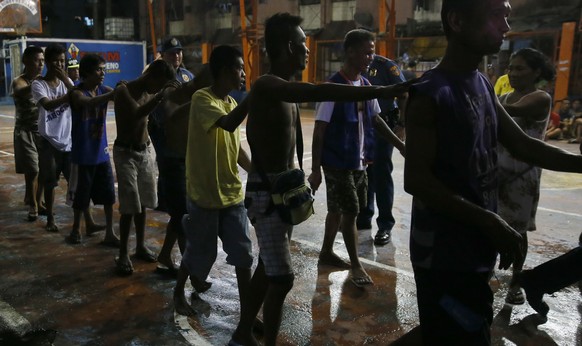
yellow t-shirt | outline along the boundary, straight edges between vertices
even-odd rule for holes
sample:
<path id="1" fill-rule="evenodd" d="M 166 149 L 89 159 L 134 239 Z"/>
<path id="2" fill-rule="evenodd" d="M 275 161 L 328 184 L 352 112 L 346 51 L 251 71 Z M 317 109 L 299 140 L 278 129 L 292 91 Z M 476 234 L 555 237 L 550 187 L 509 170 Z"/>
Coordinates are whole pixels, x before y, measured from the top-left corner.
<path id="1" fill-rule="evenodd" d="M 237 162 L 240 146 L 240 132 L 238 128 L 232 133 L 216 126 L 217 119 L 229 113 L 236 107 L 237 103 L 232 97 L 228 96 L 228 101 L 217 98 L 209 87 L 198 90 L 193 94 L 189 117 L 189 126 L 186 159 L 186 182 L 188 197 L 200 207 L 212 209 L 220 209 L 240 203 L 244 197 L 241 180 L 239 176 Z"/>
<path id="2" fill-rule="evenodd" d="M 497 79 L 497 80 L 494 87 L 495 94 L 498 96 L 514 91 L 514 88 L 510 86 L 508 75 L 506 74 L 501 76 Z"/>

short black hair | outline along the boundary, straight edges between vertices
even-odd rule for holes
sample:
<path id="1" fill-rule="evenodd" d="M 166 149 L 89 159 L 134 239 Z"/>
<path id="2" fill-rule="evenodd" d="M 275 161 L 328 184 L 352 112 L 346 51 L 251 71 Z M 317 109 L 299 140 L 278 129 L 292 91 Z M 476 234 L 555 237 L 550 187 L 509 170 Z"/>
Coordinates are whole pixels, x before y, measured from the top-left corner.
<path id="1" fill-rule="evenodd" d="M 363 29 L 355 29 L 350 31 L 345 35 L 343 43 L 343 48 L 345 53 L 349 48 L 356 47 L 366 42 L 375 41 L 375 35 L 371 32 L 367 30 Z"/>
<path id="2" fill-rule="evenodd" d="M 444 33 L 447 38 L 451 33 L 451 29 L 448 23 L 447 17 L 449 12 L 454 11 L 459 13 L 468 14 L 476 8 L 483 0 L 443 0 L 442 4 L 441 13 L 441 19 Z"/>
<path id="3" fill-rule="evenodd" d="M 281 46 L 286 44 L 290 41 L 292 29 L 299 26 L 303 20 L 301 17 L 292 15 L 288 13 L 277 13 L 266 20 L 265 25 L 265 45 L 267 53 L 270 59 L 275 60 L 279 58 Z"/>
<path id="4" fill-rule="evenodd" d="M 242 58 L 242 54 L 237 48 L 230 46 L 226 45 L 222 45 L 213 49 L 210 56 L 209 62 L 209 66 L 211 71 L 212 76 L 216 81 L 219 76 L 221 70 L 225 67 L 232 67 L 235 63 L 237 58 Z"/>
<path id="5" fill-rule="evenodd" d="M 25 62 L 29 59 L 33 58 L 36 54 L 43 53 L 44 53 L 43 49 L 41 47 L 35 46 L 28 46 L 24 51 L 22 57 L 22 61 Z"/>
<path id="6" fill-rule="evenodd" d="M 80 62 L 79 69 L 79 73 L 80 77 L 84 79 L 98 68 L 100 64 L 106 63 L 105 59 L 100 55 L 91 53 L 83 56 Z"/>
<path id="7" fill-rule="evenodd" d="M 47 62 L 51 62 L 57 59 L 59 55 L 67 53 L 65 47 L 59 44 L 54 43 L 49 45 L 45 48 L 44 54 L 46 63 Z"/>
<path id="8" fill-rule="evenodd" d="M 515 52 L 511 55 L 510 60 L 515 57 L 519 57 L 523 58 L 529 67 L 534 70 L 539 69 L 540 71 L 540 75 L 536 81 L 536 83 L 542 80 L 551 81 L 553 80 L 556 74 L 554 66 L 550 62 L 548 58 L 541 52 L 535 49 L 531 48 L 524 48 Z"/>
<path id="9" fill-rule="evenodd" d="M 169 81 L 176 77 L 176 72 L 174 68 L 168 63 L 162 59 L 157 59 L 152 62 L 148 67 L 144 73 L 146 75 L 151 75 L 157 79 L 161 79 Z"/>

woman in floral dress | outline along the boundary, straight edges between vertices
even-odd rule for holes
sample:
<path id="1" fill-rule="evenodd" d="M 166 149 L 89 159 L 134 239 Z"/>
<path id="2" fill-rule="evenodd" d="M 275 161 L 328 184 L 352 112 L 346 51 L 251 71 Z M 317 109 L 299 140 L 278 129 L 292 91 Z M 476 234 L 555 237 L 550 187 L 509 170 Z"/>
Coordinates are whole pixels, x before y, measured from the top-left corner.
<path id="1" fill-rule="evenodd" d="M 505 148 L 499 145 L 499 215 L 511 226 L 523 236 L 522 251 L 522 259 L 513 262 L 513 274 L 506 302 L 513 304 L 521 304 L 525 302 L 523 292 L 516 279 L 517 275 L 521 272 L 527 252 L 527 232 L 536 229 L 535 218 L 539 197 L 540 188 L 541 168 L 514 159 Z M 525 133 L 532 137 L 542 140 L 546 129 L 552 103 L 550 95 L 536 86 L 542 80 L 551 81 L 555 75 L 555 70 L 544 55 L 535 49 L 526 48 L 517 51 L 510 57 L 509 72 L 509 79 L 514 91 L 500 96 L 500 101 L 509 114 Z"/>

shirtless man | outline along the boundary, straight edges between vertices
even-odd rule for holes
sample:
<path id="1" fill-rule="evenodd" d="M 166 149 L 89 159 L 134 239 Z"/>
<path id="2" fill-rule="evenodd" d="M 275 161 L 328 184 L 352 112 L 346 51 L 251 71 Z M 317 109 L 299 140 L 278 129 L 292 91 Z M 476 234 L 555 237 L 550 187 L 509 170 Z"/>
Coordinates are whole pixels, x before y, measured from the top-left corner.
<path id="1" fill-rule="evenodd" d="M 24 174 L 25 180 L 25 204 L 29 205 L 28 216 L 28 221 L 35 221 L 37 218 L 43 189 L 41 184 L 38 183 L 39 173 L 39 146 L 41 138 L 38 131 L 38 108 L 33 99 L 31 86 L 33 81 L 41 75 L 44 64 L 44 54 L 42 48 L 35 46 L 31 46 L 26 48 L 23 54 L 22 59 L 24 66 L 24 72 L 13 80 L 11 88 L 15 106 L 14 151 L 16 173 Z"/>
<path id="2" fill-rule="evenodd" d="M 113 152 L 118 184 L 120 219 L 120 247 L 119 256 L 115 259 L 117 271 L 122 275 L 130 275 L 133 271 L 133 266 L 128 254 L 128 242 L 131 223 L 134 222 L 136 231 L 136 257 L 145 261 L 153 263 L 157 261 L 155 254 L 145 246 L 144 241 L 146 214 L 145 207 L 155 208 L 157 204 L 155 172 L 155 162 L 153 149 L 150 143 L 147 127 L 148 116 L 151 112 L 163 99 L 165 86 L 176 86 L 168 82 L 174 80 L 175 71 L 168 63 L 162 60 L 155 60 L 139 78 L 126 84 L 119 84 L 115 90 L 115 110 L 117 137 L 114 143 Z"/>
<path id="3" fill-rule="evenodd" d="M 252 334 L 253 323 L 260 307 L 264 303 L 263 317 L 264 319 L 265 345 L 275 345 L 281 321 L 282 306 L 287 295 L 293 285 L 294 277 L 290 257 L 289 243 L 292 231 L 292 226 L 283 222 L 275 211 L 267 216 L 265 212 L 270 203 L 270 193 L 260 186 L 261 179 L 255 168 L 258 162 L 269 177 L 294 167 L 296 124 L 299 116 L 296 102 L 339 101 L 357 101 L 376 98 L 392 98 L 401 94 L 407 90 L 407 85 L 388 86 L 353 86 L 328 83 L 319 85 L 289 81 L 294 75 L 305 68 L 309 51 L 305 44 L 306 38 L 300 26 L 302 18 L 285 13 L 275 15 L 266 21 L 265 36 L 266 47 L 272 65 L 269 73 L 259 78 L 255 83 L 250 93 L 250 105 L 247 126 L 247 137 L 252 149 L 253 164 L 247 183 L 246 200 L 248 215 L 255 228 L 260 250 L 260 260 L 252 279 L 250 292 L 253 292 L 248 308 L 242 307 L 240 321 L 231 341 L 246 345 L 258 345 Z"/>

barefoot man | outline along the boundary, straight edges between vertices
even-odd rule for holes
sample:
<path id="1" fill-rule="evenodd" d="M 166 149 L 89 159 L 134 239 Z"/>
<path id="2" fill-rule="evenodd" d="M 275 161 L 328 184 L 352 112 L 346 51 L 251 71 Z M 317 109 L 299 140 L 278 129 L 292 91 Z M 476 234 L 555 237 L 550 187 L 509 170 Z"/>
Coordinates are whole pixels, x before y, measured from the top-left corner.
<path id="1" fill-rule="evenodd" d="M 144 239 L 146 215 L 146 207 L 155 208 L 157 204 L 154 152 L 150 142 L 147 127 L 148 116 L 152 111 L 163 99 L 165 86 L 175 86 L 170 83 L 174 78 L 175 71 L 168 63 L 162 60 L 155 60 L 139 78 L 126 84 L 120 83 L 115 90 L 115 110 L 117 137 L 114 143 L 113 152 L 118 184 L 120 220 L 120 248 L 119 255 L 116 259 L 116 269 L 120 275 L 130 275 L 133 271 L 133 266 L 128 254 L 128 241 L 131 223 L 135 223 L 136 235 L 136 258 L 152 263 L 157 261 L 155 254 L 145 246 Z"/>

